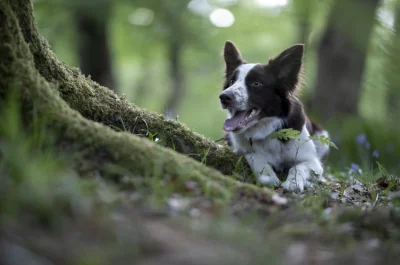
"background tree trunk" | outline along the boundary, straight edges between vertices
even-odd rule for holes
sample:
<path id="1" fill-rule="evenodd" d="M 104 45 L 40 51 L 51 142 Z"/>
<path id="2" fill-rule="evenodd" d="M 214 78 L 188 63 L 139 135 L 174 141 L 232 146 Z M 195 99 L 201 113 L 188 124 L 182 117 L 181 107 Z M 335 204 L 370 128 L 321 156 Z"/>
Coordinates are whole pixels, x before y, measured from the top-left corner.
<path id="1" fill-rule="evenodd" d="M 330 120 L 336 116 L 344 114 L 351 115 L 357 114 L 368 46 L 371 32 L 375 21 L 375 13 L 380 0 L 356 0 L 352 1 L 342 0 L 335 0 L 333 4 L 328 20 L 328 24 L 319 46 L 318 51 L 318 65 L 315 96 L 313 102 L 313 111 L 319 114 L 323 121 Z"/>
<path id="2" fill-rule="evenodd" d="M 179 105 L 182 100 L 184 92 L 184 86 L 183 82 L 184 82 L 183 76 L 181 54 L 182 56 L 183 48 L 182 50 L 183 43 L 177 38 L 172 37 L 168 40 L 169 50 L 169 65 L 171 80 L 172 80 L 171 85 L 171 92 L 168 100 L 166 104 L 167 108 L 167 113 L 170 119 L 175 117 L 173 116 L 179 114 L 177 113 Z"/>
<path id="3" fill-rule="evenodd" d="M 297 21 L 298 27 L 298 42 L 300 43 L 307 44 L 311 26 L 311 11 L 313 7 L 312 4 L 313 4 L 313 0 L 305 0 L 301 1 L 295 1 L 293 2 L 296 15 L 295 17 Z"/>
<path id="4" fill-rule="evenodd" d="M 394 26 L 395 34 L 392 41 L 391 46 L 389 50 L 390 57 L 388 59 L 388 65 L 385 72 L 387 76 L 388 94 L 388 110 L 390 115 L 397 118 L 400 111 L 400 74 L 399 76 L 400 70 L 400 2 L 396 0 L 395 13 L 395 22 Z"/>
<path id="5" fill-rule="evenodd" d="M 107 30 L 107 25 L 111 10 L 111 2 L 103 2 L 95 4 L 99 6 L 95 9 L 102 12 L 91 12 L 93 4 L 87 4 L 77 8 L 74 12 L 75 14 L 76 27 L 78 35 L 78 53 L 80 69 L 85 75 L 90 75 L 92 79 L 102 85 L 114 90 L 116 89 L 116 84 L 114 75 L 112 69 L 112 64 L 110 48 Z"/>
<path id="6" fill-rule="evenodd" d="M 145 70 L 143 72 L 142 70 L 142 75 L 138 81 L 132 89 L 135 90 L 134 96 L 133 96 L 135 104 L 140 105 L 145 101 L 147 97 L 150 93 L 148 82 L 152 77 L 153 72 L 151 70 L 151 66 L 152 62 L 149 56 L 144 55 L 143 54 L 140 62 L 141 68 Z"/>
<path id="7" fill-rule="evenodd" d="M 173 4 L 169 2 L 163 4 L 163 21 L 168 33 L 165 40 L 169 63 L 169 71 L 171 80 L 170 93 L 167 101 L 166 102 L 167 116 L 170 118 L 175 118 L 178 114 L 178 110 L 181 102 L 184 96 L 184 76 L 182 64 L 182 56 L 184 44 L 186 43 L 188 33 L 184 27 L 185 23 L 183 15 L 187 8 L 187 3 L 184 1 L 175 1 Z"/>

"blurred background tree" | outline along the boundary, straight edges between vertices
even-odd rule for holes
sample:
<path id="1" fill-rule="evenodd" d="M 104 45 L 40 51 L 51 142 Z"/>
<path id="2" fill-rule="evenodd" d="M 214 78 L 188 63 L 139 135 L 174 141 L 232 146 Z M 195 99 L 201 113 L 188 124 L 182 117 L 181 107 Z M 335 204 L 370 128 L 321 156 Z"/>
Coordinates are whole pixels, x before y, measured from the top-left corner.
<path id="1" fill-rule="evenodd" d="M 56 0 L 34 0 L 34 7 L 41 32 L 49 41 L 61 61 L 71 66 L 78 66 L 93 79 L 127 97 L 132 102 L 150 110 L 165 113 L 172 117 L 179 116 L 179 120 L 200 133 L 215 140 L 223 135 L 222 124 L 226 115 L 220 110 L 218 96 L 220 92 L 224 66 L 221 55 L 224 41 L 228 39 L 237 43 L 247 61 L 265 62 L 287 47 L 298 42 L 306 43 L 305 75 L 301 98 L 305 104 L 308 112 L 330 130 L 333 140 L 339 145 L 340 151 L 333 151 L 330 157 L 330 165 L 346 166 L 356 163 L 369 167 L 378 160 L 390 168 L 400 169 L 400 141 L 398 137 L 400 126 L 396 123 L 400 102 L 399 73 L 400 25 L 400 4 L 395 0 L 187 0 L 164 1 L 160 0 Z"/>
<path id="2" fill-rule="evenodd" d="M 400 54 L 400 1 L 396 1 L 393 6 L 394 14 L 394 30 L 388 52 L 388 63 L 386 71 L 387 79 L 386 85 L 388 86 L 388 108 L 390 114 L 394 116 L 399 115 L 400 105 L 400 76 L 399 74 L 400 56 L 395 56 Z"/>
<path id="3" fill-rule="evenodd" d="M 375 15 L 379 0 L 357 0 L 353 1 L 339 0 L 333 3 L 329 14 L 326 28 L 319 45 L 318 50 L 318 62 L 315 95 L 312 110 L 318 114 L 323 120 L 329 120 L 340 115 L 354 115 L 358 114 L 358 108 L 360 97 L 362 83 L 362 79 L 366 62 L 367 50 L 369 46 L 369 40 L 375 20 Z"/>
<path id="4" fill-rule="evenodd" d="M 77 50 L 79 61 L 79 65 L 82 72 L 87 75 L 91 75 L 92 79 L 101 84 L 111 89 L 116 89 L 116 82 L 113 71 L 113 65 L 108 35 L 108 27 L 110 16 L 112 13 L 112 3 L 107 0 L 94 0 L 96 1 L 75 2 L 73 1 L 69 3 L 72 7 L 72 18 L 75 23 L 77 36 L 76 40 L 78 46 Z"/>

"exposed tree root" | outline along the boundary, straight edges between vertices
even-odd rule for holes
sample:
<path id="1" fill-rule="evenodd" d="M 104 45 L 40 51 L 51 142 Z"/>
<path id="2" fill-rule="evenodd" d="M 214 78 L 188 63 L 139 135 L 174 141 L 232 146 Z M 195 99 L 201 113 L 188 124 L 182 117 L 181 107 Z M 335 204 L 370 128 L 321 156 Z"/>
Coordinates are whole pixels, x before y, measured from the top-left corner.
<path id="1" fill-rule="evenodd" d="M 145 139 L 126 132 L 117 132 L 104 125 L 125 126 L 126 130 L 141 133 L 148 131 L 154 133 L 169 146 L 175 146 L 176 150 L 187 154 L 192 153 L 201 154 L 208 152 L 207 164 L 223 172 L 231 174 L 237 162 L 237 158 L 227 148 L 219 146 L 191 131 L 179 123 L 167 120 L 160 115 L 145 111 L 119 98 L 112 92 L 83 77 L 78 70 L 72 70 L 57 60 L 44 41 L 37 33 L 32 14 L 31 4 L 29 0 L 9 0 L 0 2 L 0 52 L 1 56 L 0 75 L 0 96 L 4 98 L 11 89 L 20 89 L 24 110 L 31 111 L 35 105 L 41 114 L 45 115 L 49 121 L 53 130 L 57 130 L 58 141 L 73 155 L 75 165 L 79 171 L 84 160 L 93 162 L 90 170 L 97 169 L 107 163 L 118 165 L 132 173 L 141 176 L 152 176 L 156 170 L 166 176 L 196 180 L 208 194 L 225 199 L 230 199 L 232 190 L 269 200 L 272 192 L 267 189 L 239 182 L 186 156 Z"/>
<path id="2" fill-rule="evenodd" d="M 11 4 L 20 24 L 23 36 L 34 58 L 35 67 L 44 78 L 51 83 L 56 84 L 63 100 L 85 117 L 112 127 L 117 127 L 138 135 L 155 134 L 164 146 L 172 148 L 176 151 L 190 156 L 200 162 L 207 153 L 207 165 L 220 171 L 224 174 L 231 174 L 236 169 L 240 168 L 242 174 L 250 175 L 251 171 L 244 161 L 238 161 L 239 157 L 233 154 L 227 147 L 219 145 L 192 131 L 181 123 L 167 119 L 164 115 L 157 114 L 140 108 L 130 103 L 123 97 L 119 97 L 115 93 L 87 78 L 76 68 L 70 68 L 58 60 L 51 50 L 47 42 L 38 32 L 32 13 L 31 1 L 23 0 L 13 0 Z"/>

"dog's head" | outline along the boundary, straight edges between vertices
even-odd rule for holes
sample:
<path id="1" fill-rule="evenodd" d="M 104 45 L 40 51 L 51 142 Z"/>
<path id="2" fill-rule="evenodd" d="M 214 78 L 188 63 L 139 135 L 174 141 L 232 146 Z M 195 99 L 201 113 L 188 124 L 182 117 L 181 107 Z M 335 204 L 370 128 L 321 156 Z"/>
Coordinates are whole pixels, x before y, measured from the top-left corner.
<path id="1" fill-rule="evenodd" d="M 223 109 L 228 109 L 231 117 L 224 122 L 224 130 L 227 132 L 242 132 L 256 123 L 261 119 L 265 117 L 280 117 L 286 115 L 289 110 L 289 97 L 294 93 L 299 82 L 304 48 L 302 44 L 295 45 L 285 50 L 275 58 L 269 60 L 267 64 L 256 63 L 256 64 L 245 62 L 236 46 L 232 42 L 226 41 L 224 49 L 224 56 L 226 67 L 224 89 L 220 96 L 221 105 Z"/>

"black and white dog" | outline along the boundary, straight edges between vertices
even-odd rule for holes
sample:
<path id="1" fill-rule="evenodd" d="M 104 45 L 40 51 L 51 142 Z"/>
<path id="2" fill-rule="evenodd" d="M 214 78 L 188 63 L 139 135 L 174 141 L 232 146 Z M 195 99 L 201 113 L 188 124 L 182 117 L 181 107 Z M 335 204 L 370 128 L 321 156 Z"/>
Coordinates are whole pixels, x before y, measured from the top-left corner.
<path id="1" fill-rule="evenodd" d="M 304 112 L 302 104 L 295 96 L 296 90 L 299 85 L 304 47 L 302 44 L 295 45 L 285 50 L 275 58 L 271 59 L 267 64 L 257 63 L 245 63 L 239 51 L 232 42 L 226 41 L 224 49 L 224 57 L 226 65 L 224 88 L 220 96 L 222 108 L 227 110 L 228 119 L 224 123 L 224 129 L 228 134 L 230 144 L 234 152 L 245 156 L 254 173 L 258 176 L 260 182 L 272 185 L 279 185 L 280 181 L 276 175 L 278 171 L 288 171 L 288 178 L 282 185 L 285 190 L 296 192 L 303 192 L 305 187 L 311 186 L 313 177 L 318 176 L 322 180 L 323 168 L 320 160 L 328 153 L 330 147 L 309 139 L 310 135 L 323 135 L 327 137 L 328 133 L 315 123 L 310 121 Z M 269 137 L 272 133 L 285 128 L 291 128 L 300 132 L 297 140 L 284 141 Z"/>

